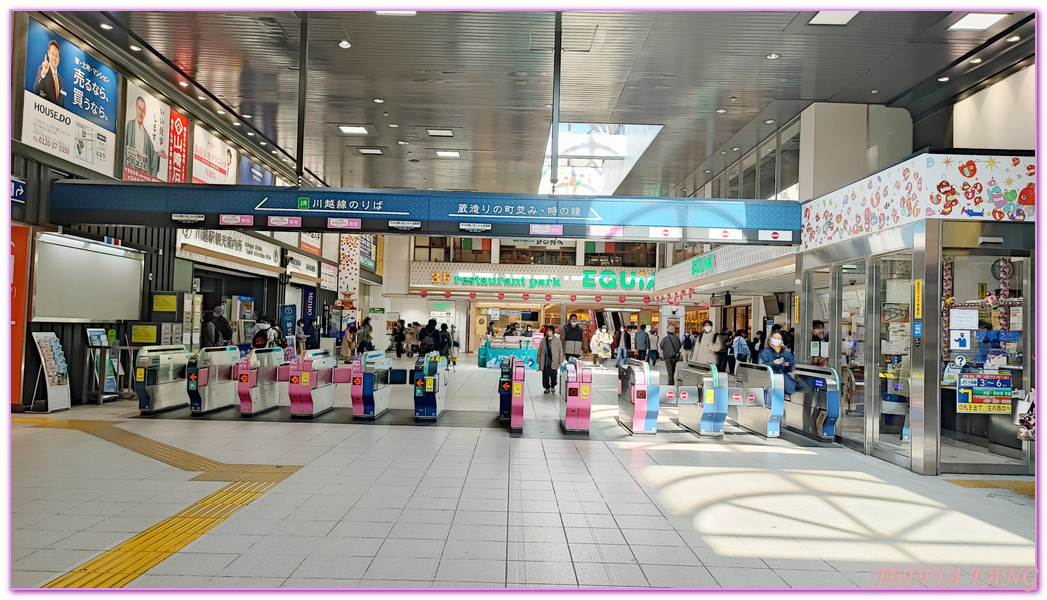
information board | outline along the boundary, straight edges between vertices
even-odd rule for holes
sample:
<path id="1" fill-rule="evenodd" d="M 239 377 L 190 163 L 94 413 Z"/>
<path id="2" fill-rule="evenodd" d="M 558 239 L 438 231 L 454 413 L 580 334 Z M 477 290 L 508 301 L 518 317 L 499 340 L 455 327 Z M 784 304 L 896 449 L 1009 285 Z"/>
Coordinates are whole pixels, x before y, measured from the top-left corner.
<path id="1" fill-rule="evenodd" d="M 957 413 L 985 413 L 1008 414 L 1012 413 L 1012 403 L 1011 374 L 993 374 L 979 373 L 977 374 L 960 374 L 958 378 Z"/>

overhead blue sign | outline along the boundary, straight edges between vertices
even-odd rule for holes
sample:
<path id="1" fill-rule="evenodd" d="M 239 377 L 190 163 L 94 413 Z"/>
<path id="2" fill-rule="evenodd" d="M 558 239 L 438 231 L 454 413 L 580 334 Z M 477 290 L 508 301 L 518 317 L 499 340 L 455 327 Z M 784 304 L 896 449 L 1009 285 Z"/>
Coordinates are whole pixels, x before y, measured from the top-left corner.
<path id="1" fill-rule="evenodd" d="M 455 223 L 591 225 L 659 227 L 682 227 L 793 231 L 800 231 L 802 209 L 798 203 L 789 201 L 656 199 L 635 197 L 592 197 L 481 193 L 471 192 L 436 192 L 273 187 L 263 186 L 219 186 L 176 184 L 61 181 L 53 183 L 50 198 L 52 214 L 70 210 L 76 217 L 86 217 L 83 211 L 217 215 L 230 214 L 270 216 L 381 219 L 385 220 Z"/>
<path id="2" fill-rule="evenodd" d="M 15 202 L 24 203 L 26 202 L 26 182 L 18 178 L 12 177 L 11 180 L 11 200 Z"/>
<path id="3" fill-rule="evenodd" d="M 241 156 L 239 181 L 243 184 L 261 186 L 271 186 L 273 182 L 273 173 L 258 163 L 251 160 L 246 156 Z"/>

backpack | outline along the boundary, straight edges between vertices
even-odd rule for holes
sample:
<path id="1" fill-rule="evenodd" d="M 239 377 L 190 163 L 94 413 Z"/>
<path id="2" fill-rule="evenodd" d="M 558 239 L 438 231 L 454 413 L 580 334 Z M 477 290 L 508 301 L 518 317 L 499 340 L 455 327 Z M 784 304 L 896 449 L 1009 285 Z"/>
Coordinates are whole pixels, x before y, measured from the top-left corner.
<path id="1" fill-rule="evenodd" d="M 435 344 L 433 336 L 427 329 L 423 329 L 420 334 L 421 336 L 419 344 L 420 352 L 423 354 L 427 354 L 435 349 Z"/>
<path id="2" fill-rule="evenodd" d="M 254 334 L 252 340 L 252 348 L 263 348 L 267 347 L 268 343 L 268 330 L 264 329 L 258 329 Z"/>
<path id="3" fill-rule="evenodd" d="M 686 350 L 693 350 L 693 338 L 690 336 L 684 336 L 683 347 Z"/>

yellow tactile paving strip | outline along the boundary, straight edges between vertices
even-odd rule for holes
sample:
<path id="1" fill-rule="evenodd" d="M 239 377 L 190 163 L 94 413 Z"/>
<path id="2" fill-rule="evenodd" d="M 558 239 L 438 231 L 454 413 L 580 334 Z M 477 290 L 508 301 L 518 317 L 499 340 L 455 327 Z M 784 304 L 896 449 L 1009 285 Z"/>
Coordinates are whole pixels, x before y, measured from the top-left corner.
<path id="1" fill-rule="evenodd" d="M 993 488 L 1008 489 L 1027 497 L 1035 499 L 1035 482 L 1023 480 L 968 480 L 950 479 L 946 481 L 965 487 L 974 488 Z"/>
<path id="2" fill-rule="evenodd" d="M 167 464 L 188 471 L 203 471 L 193 481 L 232 481 L 228 485 L 183 510 L 43 586 L 47 588 L 121 588 L 189 544 L 301 468 L 291 465 L 225 464 L 138 435 L 116 427 L 119 421 L 68 420 L 13 417 L 12 423 L 33 423 L 41 427 L 79 430 Z"/>

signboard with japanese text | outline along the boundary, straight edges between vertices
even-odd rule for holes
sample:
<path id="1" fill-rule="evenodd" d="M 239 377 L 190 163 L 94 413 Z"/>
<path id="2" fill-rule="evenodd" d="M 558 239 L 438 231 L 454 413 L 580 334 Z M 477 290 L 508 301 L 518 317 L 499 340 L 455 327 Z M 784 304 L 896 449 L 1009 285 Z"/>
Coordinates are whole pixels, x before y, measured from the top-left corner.
<path id="1" fill-rule="evenodd" d="M 21 140 L 28 145 L 105 175 L 113 176 L 116 160 L 116 125 L 119 83 L 119 75 L 111 68 L 34 19 L 29 18 Z"/>
<path id="2" fill-rule="evenodd" d="M 318 233 L 305 232 L 301 232 L 299 247 L 305 251 L 318 256 L 321 254 L 322 242 L 322 234 Z"/>
<path id="3" fill-rule="evenodd" d="M 275 244 L 250 236 L 238 231 L 225 230 L 221 231 L 202 229 L 179 229 L 177 237 L 181 246 L 191 246 L 236 257 L 244 260 L 278 268 L 280 264 L 280 247 Z"/>
<path id="4" fill-rule="evenodd" d="M 310 258 L 305 255 L 287 251 L 289 262 L 287 268 L 287 273 L 304 275 L 313 278 L 320 278 L 318 261 Z"/>
<path id="5" fill-rule="evenodd" d="M 1011 374 L 977 373 L 975 374 L 959 374 L 957 397 L 957 413 L 997 413 L 1010 414 L 1012 410 Z"/>
<path id="6" fill-rule="evenodd" d="M 384 251 L 385 235 L 376 235 L 377 240 L 375 254 L 375 261 L 376 265 L 374 270 L 377 276 L 383 276 L 384 266 Z"/>
<path id="7" fill-rule="evenodd" d="M 188 133 L 188 120 L 164 102 L 129 81 L 127 85 L 127 118 L 124 128 L 124 154 L 122 178 L 127 181 L 184 183 L 187 167 Z"/>
<path id="8" fill-rule="evenodd" d="M 241 156 L 240 163 L 240 173 L 239 180 L 242 185 L 260 185 L 269 186 L 273 185 L 273 173 L 258 163 L 250 159 L 246 156 Z"/>
<path id="9" fill-rule="evenodd" d="M 237 152 L 224 142 L 199 125 L 194 126 L 192 183 L 203 184 L 237 184 Z"/>
<path id="10" fill-rule="evenodd" d="M 321 276 L 320 288 L 333 291 L 337 289 L 337 280 L 338 270 L 335 266 L 325 262 L 320 264 L 320 278 Z"/>
<path id="11" fill-rule="evenodd" d="M 376 236 L 366 234 L 360 236 L 360 265 L 372 271 L 376 268 L 375 256 Z"/>

